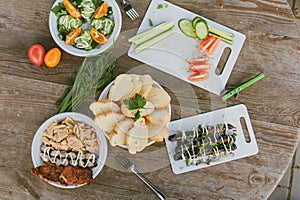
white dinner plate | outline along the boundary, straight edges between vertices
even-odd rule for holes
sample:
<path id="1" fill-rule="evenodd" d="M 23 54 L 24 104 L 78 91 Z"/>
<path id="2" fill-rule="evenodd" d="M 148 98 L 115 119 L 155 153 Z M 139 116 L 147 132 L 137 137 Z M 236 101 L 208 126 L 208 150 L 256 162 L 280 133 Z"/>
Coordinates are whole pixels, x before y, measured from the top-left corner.
<path id="1" fill-rule="evenodd" d="M 114 82 L 113 80 L 112 82 L 111 82 L 106 86 L 102 92 L 99 97 L 99 100 L 103 100 L 108 99 L 108 94 L 110 89 Z M 158 88 L 163 89 L 163 88 L 160 84 L 155 81 L 154 80 L 154 84 L 153 86 Z M 168 112 L 171 117 L 171 104 L 169 104 L 166 109 L 167 109 Z M 155 143 L 155 141 L 149 140 L 148 144 L 147 145 L 147 146 L 151 145 Z M 123 148 L 126 148 L 127 150 L 127 146 L 125 145 L 117 145 Z M 105 135 L 109 141 L 109 137 L 105 132 Z"/>
<path id="2" fill-rule="evenodd" d="M 44 122 L 35 133 L 32 144 L 31 151 L 32 160 L 34 167 L 37 167 L 43 164 L 43 161 L 40 156 L 41 150 L 42 138 L 42 134 L 44 130 L 48 127 L 48 125 L 55 121 L 59 122 L 63 120 L 67 117 L 69 117 L 76 121 L 82 122 L 90 126 L 95 129 L 98 134 L 98 136 L 100 143 L 99 147 L 95 152 L 95 153 L 98 157 L 97 162 L 97 166 L 93 168 L 92 169 L 92 177 L 93 179 L 99 174 L 103 167 L 105 163 L 107 155 L 107 144 L 106 139 L 103 133 L 94 123 L 92 119 L 82 114 L 73 112 L 64 112 L 66 113 L 61 113 L 51 117 Z M 84 185 L 86 184 L 76 185 L 78 186 L 73 185 L 65 186 L 50 182 L 47 182 L 50 184 L 57 187 L 64 188 L 76 188 Z"/>

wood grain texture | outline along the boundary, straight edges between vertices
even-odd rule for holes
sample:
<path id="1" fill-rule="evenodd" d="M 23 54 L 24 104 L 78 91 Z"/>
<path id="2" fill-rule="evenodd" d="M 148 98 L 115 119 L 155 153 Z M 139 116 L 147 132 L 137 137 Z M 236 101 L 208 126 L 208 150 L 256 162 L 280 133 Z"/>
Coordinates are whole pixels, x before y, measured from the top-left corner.
<path id="1" fill-rule="evenodd" d="M 147 178 L 171 199 L 239 199 L 243 198 L 260 199 L 267 199 L 284 174 L 291 160 L 300 137 L 300 110 L 299 106 L 300 92 L 300 45 L 300 41 L 293 15 L 286 0 L 211 0 L 169 0 L 173 3 L 245 34 L 247 38 L 227 85 L 237 86 L 261 72 L 265 73 L 266 77 L 239 94 L 238 99 L 231 98 L 225 103 L 218 96 L 196 87 L 130 58 L 127 55 L 129 44 L 126 39 L 135 33 L 151 1 L 132 1 L 132 5 L 137 9 L 141 17 L 132 22 L 123 12 L 122 32 L 116 43 L 112 53 L 118 60 L 113 76 L 123 73 L 149 74 L 162 85 L 172 98 L 172 120 L 210 111 L 242 103 L 247 105 L 260 152 L 254 156 L 179 175 L 173 175 L 164 143 L 155 143 L 140 154 L 134 156 L 128 155 Z M 31 145 L 34 134 L 40 125 L 57 111 L 55 104 L 82 63 L 83 59 L 62 52 L 62 59 L 58 67 L 51 69 L 44 66 L 40 67 L 33 66 L 27 58 L 27 48 L 34 43 L 40 43 L 48 50 L 56 45 L 50 35 L 48 27 L 49 12 L 54 0 L 11 1 L 1 0 L 0 7 L 6 9 L 0 13 L 0 38 L 4 38 L 0 44 L 0 162 L 0 189 L 1 199 L 133 199 L 156 199 L 155 195 L 139 180 L 133 175 L 124 171 L 114 159 L 114 155 L 125 150 L 109 146 L 107 162 L 100 174 L 89 185 L 72 190 L 60 189 L 50 185 L 29 173 L 32 167 L 31 154 Z M 83 113 L 92 116 L 87 107 L 100 93 L 96 93 L 78 110 Z"/>

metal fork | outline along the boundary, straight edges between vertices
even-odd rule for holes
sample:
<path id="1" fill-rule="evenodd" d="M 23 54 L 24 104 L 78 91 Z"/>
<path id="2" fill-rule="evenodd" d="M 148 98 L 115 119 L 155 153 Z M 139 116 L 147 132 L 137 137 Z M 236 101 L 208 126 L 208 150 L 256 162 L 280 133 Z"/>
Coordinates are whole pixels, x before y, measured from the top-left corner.
<path id="1" fill-rule="evenodd" d="M 134 20 L 139 17 L 139 15 L 136 11 L 131 5 L 128 1 L 124 0 L 120 0 L 120 1 L 122 5 L 123 9 L 127 15 L 128 15 L 130 19 Z"/>
<path id="2" fill-rule="evenodd" d="M 161 192 L 152 184 L 140 173 L 138 171 L 135 167 L 133 163 L 124 156 L 124 155 L 120 153 L 116 155 L 115 159 L 128 171 L 133 173 L 145 183 L 159 198 L 159 199 L 163 200 L 166 199 L 166 195 L 165 195 Z"/>

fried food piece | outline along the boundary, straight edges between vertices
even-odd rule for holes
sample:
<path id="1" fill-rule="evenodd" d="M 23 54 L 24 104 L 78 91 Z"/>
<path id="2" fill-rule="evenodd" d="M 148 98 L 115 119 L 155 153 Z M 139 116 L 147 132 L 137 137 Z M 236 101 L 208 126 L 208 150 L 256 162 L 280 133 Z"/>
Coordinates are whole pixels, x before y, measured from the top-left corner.
<path id="1" fill-rule="evenodd" d="M 73 166 L 69 165 L 65 167 L 64 168 L 64 169 L 60 176 L 68 185 L 76 185 L 85 184 L 89 183 L 92 179 L 92 172 L 90 168 L 77 168 Z"/>
<path id="2" fill-rule="evenodd" d="M 75 185 L 85 184 L 89 183 L 92 179 L 92 170 L 89 168 L 78 168 L 71 165 L 65 166 L 58 166 L 49 162 L 46 162 L 41 165 L 35 168 L 32 168 L 31 173 L 41 178 L 47 182 L 50 182 L 58 184 L 65 186 L 70 185 Z"/>
<path id="3" fill-rule="evenodd" d="M 60 177 L 60 176 L 64 169 L 64 166 L 57 166 L 54 164 L 47 162 L 46 162 L 41 165 L 35 168 L 32 168 L 31 173 L 41 178 L 47 182 L 50 182 L 66 186 L 67 185 L 63 178 Z"/>

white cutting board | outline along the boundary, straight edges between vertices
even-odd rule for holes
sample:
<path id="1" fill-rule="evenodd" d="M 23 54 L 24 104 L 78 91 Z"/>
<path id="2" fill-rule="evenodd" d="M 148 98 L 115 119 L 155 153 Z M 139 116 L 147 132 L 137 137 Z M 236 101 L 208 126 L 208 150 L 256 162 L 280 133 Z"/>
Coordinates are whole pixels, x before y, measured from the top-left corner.
<path id="1" fill-rule="evenodd" d="M 175 22 L 175 28 L 174 26 L 175 33 L 171 36 L 156 44 L 142 52 L 137 54 L 134 53 L 134 48 L 136 46 L 132 44 L 127 54 L 131 57 L 158 69 L 211 92 L 220 96 L 221 91 L 224 89 L 245 40 L 245 35 L 210 20 L 204 17 L 200 16 L 207 21 L 208 25 L 234 34 L 235 36 L 233 45 L 226 44 L 225 42 L 221 42 L 218 48 L 211 58 L 212 67 L 209 72 L 209 77 L 206 81 L 198 82 L 190 82 L 187 78 L 193 73 L 189 71 L 189 65 L 186 60 L 200 57 L 197 47 L 201 40 L 186 37 L 179 29 L 177 24 L 180 19 L 185 18 L 192 19 L 196 16 L 196 14 L 163 0 L 152 0 L 137 33 L 140 33 L 150 28 L 149 19 L 156 25 L 164 21 L 171 22 Z M 226 63 L 222 75 L 216 75 L 215 71 L 223 52 L 223 50 L 227 47 L 231 49 L 231 53 Z M 164 5 L 164 8 L 158 9 L 158 5 Z"/>
<path id="2" fill-rule="evenodd" d="M 169 132 L 169 136 L 175 134 L 177 130 L 187 131 L 191 130 L 199 125 L 215 125 L 223 123 L 227 123 L 231 124 L 237 128 L 237 132 L 236 141 L 237 148 L 233 154 L 224 155 L 220 154 L 219 160 L 213 161 L 208 165 L 207 163 L 202 163 L 196 166 L 194 165 L 186 166 L 186 162 L 183 160 L 174 161 L 173 155 L 175 154 L 176 142 L 172 142 L 167 139 L 165 139 L 167 149 L 172 169 L 175 174 L 179 174 L 195 170 L 238 159 L 254 155 L 258 153 L 258 148 L 253 130 L 246 106 L 243 104 L 234 106 L 214 111 L 186 118 L 170 122 L 168 126 Z M 248 134 L 250 139 L 249 143 L 246 141 L 240 119 L 242 116 L 245 120 Z"/>

